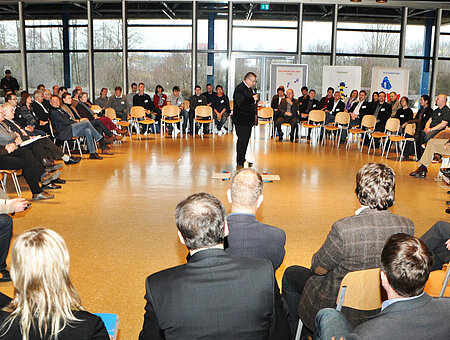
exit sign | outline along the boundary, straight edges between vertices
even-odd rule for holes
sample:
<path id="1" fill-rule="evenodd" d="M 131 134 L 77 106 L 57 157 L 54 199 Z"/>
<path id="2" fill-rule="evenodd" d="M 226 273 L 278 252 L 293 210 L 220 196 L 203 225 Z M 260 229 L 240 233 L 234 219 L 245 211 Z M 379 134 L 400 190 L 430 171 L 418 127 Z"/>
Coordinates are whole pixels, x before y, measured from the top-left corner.
<path id="1" fill-rule="evenodd" d="M 270 5 L 268 4 L 260 4 L 260 10 L 264 11 L 268 11 L 270 9 Z"/>

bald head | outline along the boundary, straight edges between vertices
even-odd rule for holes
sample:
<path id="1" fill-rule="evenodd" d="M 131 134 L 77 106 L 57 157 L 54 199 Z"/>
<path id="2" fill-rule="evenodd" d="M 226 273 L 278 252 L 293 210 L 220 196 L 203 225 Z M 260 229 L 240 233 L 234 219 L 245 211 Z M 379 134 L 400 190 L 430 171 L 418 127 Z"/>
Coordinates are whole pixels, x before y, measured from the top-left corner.
<path id="1" fill-rule="evenodd" d="M 262 199 L 263 181 L 261 175 L 253 169 L 247 168 L 246 169 L 242 169 L 234 174 L 231 179 L 231 193 L 229 193 L 229 198 L 231 202 L 233 211 L 237 210 L 251 210 L 255 212 L 261 203 Z"/>
<path id="2" fill-rule="evenodd" d="M 436 102 L 437 106 L 441 109 L 446 105 L 447 101 L 447 96 L 445 94 L 441 94 L 437 96 Z"/>

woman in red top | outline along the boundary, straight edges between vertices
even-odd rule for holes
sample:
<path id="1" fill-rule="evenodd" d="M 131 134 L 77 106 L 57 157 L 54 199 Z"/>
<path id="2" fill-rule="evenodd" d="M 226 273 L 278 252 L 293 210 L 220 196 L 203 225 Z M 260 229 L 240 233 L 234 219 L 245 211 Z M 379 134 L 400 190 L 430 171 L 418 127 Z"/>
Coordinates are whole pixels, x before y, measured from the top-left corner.
<path id="1" fill-rule="evenodd" d="M 155 108 L 155 111 L 159 113 L 161 113 L 162 107 L 164 107 L 167 103 L 167 95 L 163 93 L 164 90 L 162 86 L 161 85 L 157 85 L 155 91 L 155 95 L 153 96 L 153 100 Z"/>

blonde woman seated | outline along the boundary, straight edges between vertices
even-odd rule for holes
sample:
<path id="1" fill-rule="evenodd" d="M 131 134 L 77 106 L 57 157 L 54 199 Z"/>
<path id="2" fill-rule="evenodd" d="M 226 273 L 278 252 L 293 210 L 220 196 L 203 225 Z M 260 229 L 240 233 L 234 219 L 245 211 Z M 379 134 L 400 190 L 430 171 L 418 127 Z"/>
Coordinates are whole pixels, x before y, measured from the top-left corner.
<path id="1" fill-rule="evenodd" d="M 19 236 L 15 242 L 11 254 L 11 276 L 15 291 L 15 296 L 11 303 L 0 312 L 0 339 L 29 340 L 41 339 L 56 340 L 85 340 L 90 339 L 103 340 L 110 340 L 101 318 L 83 310 L 80 297 L 69 277 L 69 255 L 64 241 L 60 235 L 49 229 L 42 229 L 38 228 L 26 232 Z"/>

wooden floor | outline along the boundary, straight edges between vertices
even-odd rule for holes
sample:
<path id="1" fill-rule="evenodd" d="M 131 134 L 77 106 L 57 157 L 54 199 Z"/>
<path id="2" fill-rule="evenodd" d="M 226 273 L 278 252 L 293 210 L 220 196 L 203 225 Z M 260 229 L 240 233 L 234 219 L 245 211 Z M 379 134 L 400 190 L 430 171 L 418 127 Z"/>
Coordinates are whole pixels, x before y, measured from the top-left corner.
<path id="1" fill-rule="evenodd" d="M 213 172 L 234 170 L 234 141 L 231 134 L 222 137 L 199 139 L 163 139 L 135 140 L 114 146 L 115 156 L 107 156 L 101 161 L 84 159 L 80 164 L 62 167 L 62 178 L 68 180 L 62 190 L 54 191 L 56 199 L 43 202 L 35 202 L 29 210 L 14 217 L 14 238 L 24 231 L 39 226 L 54 229 L 66 239 L 71 256 L 71 276 L 82 297 L 85 308 L 92 312 L 111 312 L 120 315 L 119 340 L 136 339 L 142 326 L 144 310 L 145 278 L 150 274 L 165 268 L 184 263 L 187 251 L 178 241 L 174 219 L 174 209 L 177 203 L 192 193 L 205 191 L 217 196 L 229 210 L 226 194 L 230 182 L 210 179 Z M 287 233 L 286 258 L 277 273 L 278 281 L 287 267 L 294 264 L 309 266 L 312 254 L 320 247 L 334 221 L 354 213 L 359 205 L 354 193 L 356 172 L 366 162 L 380 162 L 381 156 L 358 152 L 354 144 L 349 151 L 329 145 L 323 146 L 311 146 L 304 141 L 297 143 L 264 140 L 262 135 L 255 143 L 255 165 L 257 170 L 280 175 L 282 181 L 265 184 L 263 205 L 256 216 L 260 221 L 283 228 Z M 386 162 L 397 173 L 396 202 L 391 211 L 410 218 L 416 223 L 416 235 L 421 236 L 437 220 L 449 220 L 449 215 L 444 213 L 448 187 L 434 180 L 439 165 L 431 165 L 428 179 L 411 178 L 408 174 L 416 168 L 416 162 L 399 162 L 389 158 Z M 0 283 L 0 291 L 12 296 L 13 288 L 11 283 Z M 30 199 L 31 194 L 21 177 L 23 196 Z M 14 190 L 9 178 L 8 190 L 12 197 Z"/>

